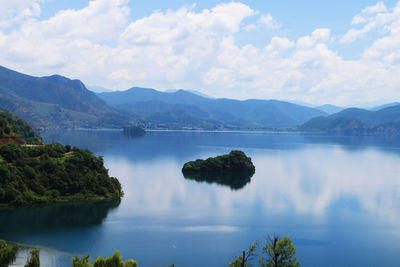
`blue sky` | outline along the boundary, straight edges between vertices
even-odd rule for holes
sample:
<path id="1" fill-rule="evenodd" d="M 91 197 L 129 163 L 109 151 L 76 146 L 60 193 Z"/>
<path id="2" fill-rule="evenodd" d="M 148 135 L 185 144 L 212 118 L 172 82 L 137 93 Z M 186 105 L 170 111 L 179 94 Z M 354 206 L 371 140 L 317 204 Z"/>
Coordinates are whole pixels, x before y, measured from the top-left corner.
<path id="1" fill-rule="evenodd" d="M 400 20 L 400 4 L 395 0 L 385 1 L 356 0 L 352 1 L 218 1 L 214 0 L 192 1 L 172 1 L 96 0 L 92 1 L 72 0 L 0 0 L 0 65 L 38 76 L 57 73 L 73 78 L 77 78 L 90 85 L 98 85 L 114 90 L 123 90 L 135 86 L 145 86 L 163 90 L 183 88 L 197 90 L 216 97 L 278 99 L 319 104 L 329 103 L 346 106 L 353 105 L 364 106 L 400 100 Z"/>

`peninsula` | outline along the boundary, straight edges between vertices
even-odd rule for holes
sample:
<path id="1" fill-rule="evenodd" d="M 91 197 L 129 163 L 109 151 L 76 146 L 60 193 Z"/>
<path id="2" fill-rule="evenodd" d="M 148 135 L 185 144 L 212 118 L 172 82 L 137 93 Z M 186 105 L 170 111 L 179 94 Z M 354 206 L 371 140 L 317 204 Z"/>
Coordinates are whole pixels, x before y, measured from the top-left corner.
<path id="1" fill-rule="evenodd" d="M 92 152 L 67 145 L 55 144 L 45 144 L 29 125 L 21 119 L 6 111 L 0 111 L 0 207 L 7 207 L 47 203 L 121 198 L 123 194 L 119 181 L 115 178 L 109 176 L 104 164 L 102 157 L 96 157 Z"/>

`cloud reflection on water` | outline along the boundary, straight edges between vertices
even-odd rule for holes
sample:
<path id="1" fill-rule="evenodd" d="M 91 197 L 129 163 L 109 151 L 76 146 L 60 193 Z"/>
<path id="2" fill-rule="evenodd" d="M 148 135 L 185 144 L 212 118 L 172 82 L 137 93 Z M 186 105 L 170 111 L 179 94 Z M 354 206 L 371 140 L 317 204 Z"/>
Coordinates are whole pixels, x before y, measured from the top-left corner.
<path id="1" fill-rule="evenodd" d="M 121 178 L 125 192 L 125 197 L 122 207 L 131 210 L 133 214 L 166 213 L 175 213 L 180 214 L 185 211 L 183 216 L 194 217 L 201 217 L 211 213 L 221 216 L 231 216 L 242 210 L 250 210 L 256 205 L 261 205 L 262 209 L 276 213 L 283 213 L 292 210 L 296 213 L 323 216 L 333 212 L 370 212 L 393 220 L 397 218 L 396 214 L 400 207 L 400 202 L 398 195 L 400 188 L 400 167 L 397 154 L 390 154 L 374 149 L 350 151 L 338 146 L 323 147 L 318 145 L 311 145 L 303 149 L 286 151 L 274 150 L 250 149 L 249 152 L 256 166 L 256 173 L 253 177 L 251 183 L 241 190 L 234 192 L 227 188 L 213 184 L 201 183 L 185 180 L 180 172 L 182 164 L 179 160 L 169 159 L 162 159 L 144 163 L 132 161 L 125 157 L 115 158 L 105 158 L 112 175 Z"/>

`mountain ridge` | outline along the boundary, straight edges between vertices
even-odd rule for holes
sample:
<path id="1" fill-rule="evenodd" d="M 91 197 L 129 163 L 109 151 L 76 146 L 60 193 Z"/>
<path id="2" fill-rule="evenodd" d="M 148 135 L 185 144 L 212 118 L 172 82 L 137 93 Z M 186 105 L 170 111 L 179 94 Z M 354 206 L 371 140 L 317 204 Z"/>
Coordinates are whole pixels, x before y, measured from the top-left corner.
<path id="1" fill-rule="evenodd" d="M 75 127 L 90 128 L 106 127 L 113 128 L 117 128 L 125 126 L 133 121 L 133 119 L 107 104 L 95 94 L 86 88 L 84 84 L 79 80 L 74 80 L 58 75 L 40 77 L 36 77 L 14 71 L 0 65 L 0 108 L 8 110 L 14 113 L 30 123 L 33 127 L 54 127 L 71 128 Z"/>
<path id="2" fill-rule="evenodd" d="M 133 87 L 125 91 L 117 91 L 100 93 L 96 94 L 110 105 L 135 115 L 144 120 L 149 120 L 153 125 L 162 124 L 164 125 L 175 119 L 172 115 L 169 119 L 163 113 L 163 118 L 157 118 L 158 113 L 174 112 L 176 114 L 179 112 L 195 119 L 212 124 L 209 129 L 257 129 L 286 128 L 295 127 L 313 117 L 327 115 L 325 112 L 279 100 L 261 100 L 257 99 L 239 100 L 224 98 L 209 98 L 203 97 L 186 90 L 179 90 L 175 92 L 161 92 L 151 88 Z M 186 124 L 180 126 L 186 128 L 191 126 Z M 154 103 L 158 103 L 157 107 Z"/>

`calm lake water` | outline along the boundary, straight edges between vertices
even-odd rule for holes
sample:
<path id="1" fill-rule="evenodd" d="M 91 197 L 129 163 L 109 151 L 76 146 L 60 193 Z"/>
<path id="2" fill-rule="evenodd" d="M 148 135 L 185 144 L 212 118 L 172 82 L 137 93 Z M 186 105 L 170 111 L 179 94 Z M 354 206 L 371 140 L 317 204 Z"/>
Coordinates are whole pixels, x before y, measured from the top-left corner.
<path id="1" fill-rule="evenodd" d="M 310 136 L 291 134 L 253 133 L 149 132 L 142 138 L 125 138 L 121 131 L 64 131 L 42 133 L 47 142 L 57 142 L 89 149 L 97 155 L 103 155 L 106 166 L 111 174 L 121 181 L 125 195 L 121 202 L 116 201 L 50 206 L 0 211 L 0 238 L 31 245 L 47 247 L 57 252 L 50 264 L 60 266 L 70 266 L 70 257 L 76 254 L 111 255 L 117 248 L 125 258 L 134 258 L 143 266 L 168 266 L 173 263 L 177 266 L 227 266 L 235 254 L 246 248 L 256 239 L 262 241 L 267 234 L 277 234 L 290 237 L 297 248 L 297 257 L 303 266 L 399 266 L 400 257 L 400 140 L 382 138 Z M 234 190 L 228 186 L 185 179 L 181 173 L 181 168 L 186 161 L 227 153 L 234 149 L 242 150 L 251 157 L 256 167 L 256 173 L 242 189 Z"/>

